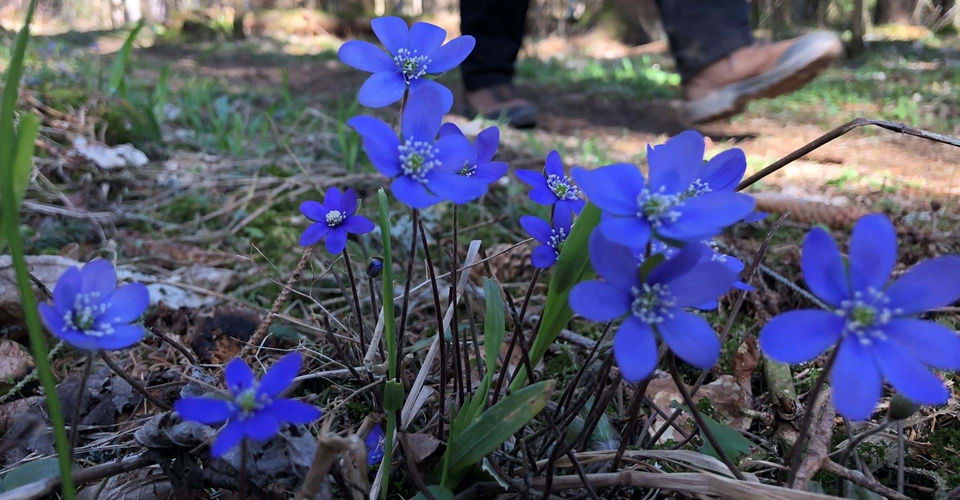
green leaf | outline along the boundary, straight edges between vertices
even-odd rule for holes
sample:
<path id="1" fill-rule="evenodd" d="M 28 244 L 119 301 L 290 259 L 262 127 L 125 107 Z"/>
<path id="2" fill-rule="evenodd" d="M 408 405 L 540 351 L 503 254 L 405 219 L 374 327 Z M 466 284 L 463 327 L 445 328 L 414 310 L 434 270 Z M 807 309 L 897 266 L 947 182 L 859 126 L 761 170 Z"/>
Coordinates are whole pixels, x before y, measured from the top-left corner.
<path id="1" fill-rule="evenodd" d="M 536 365 L 562 330 L 573 317 L 573 313 L 568 304 L 568 300 L 571 289 L 578 283 L 591 277 L 593 272 L 589 259 L 588 248 L 589 237 L 600 220 L 600 210 L 589 202 L 577 218 L 554 267 L 549 286 L 541 324 L 529 353 L 531 365 Z M 525 368 L 520 372 L 509 387 L 514 391 L 526 382 Z"/>
<path id="2" fill-rule="evenodd" d="M 16 138 L 13 162 L 13 173 L 14 205 L 18 209 L 25 195 L 29 182 L 33 164 L 32 160 L 35 140 L 39 131 L 40 121 L 38 117 L 32 114 L 26 113 L 22 116 Z M 0 253 L 5 247 L 5 235 L 4 220 L 0 218 Z"/>
<path id="3" fill-rule="evenodd" d="M 485 456 L 493 451 L 541 411 L 546 404 L 555 386 L 555 382 L 551 380 L 537 383 L 524 388 L 504 398 L 488 409 L 473 422 L 459 433 L 456 440 L 456 446 L 450 458 L 450 481 L 445 485 L 451 488 L 455 487 L 461 474 L 468 468 L 477 463 Z"/>
<path id="4" fill-rule="evenodd" d="M 499 353 L 505 334 L 505 308 L 499 285 L 494 279 L 484 278 L 484 287 L 486 307 L 484 321 L 484 344 L 486 373 L 491 373 L 495 370 Z"/>
<path id="5" fill-rule="evenodd" d="M 25 463 L 12 469 L 0 476 L 0 493 L 9 491 L 18 487 L 48 478 L 59 475 L 59 465 L 56 457 L 49 457 Z"/>
<path id="6" fill-rule="evenodd" d="M 454 500 L 454 493 L 449 489 L 441 485 L 433 485 L 426 487 L 435 500 Z M 427 497 L 421 492 L 413 497 L 413 500 L 427 500 Z"/>
<path id="7" fill-rule="evenodd" d="M 108 93 L 111 95 L 119 95 L 123 98 L 126 90 L 125 77 L 127 68 L 132 52 L 134 42 L 140 31 L 145 25 L 142 19 L 131 31 L 125 40 L 124 44 L 118 52 L 111 67 L 108 83 Z"/>
<path id="8" fill-rule="evenodd" d="M 725 454 L 735 463 L 743 456 L 749 453 L 751 449 L 751 442 L 742 436 L 740 432 L 725 424 L 720 423 L 705 415 L 701 415 L 702 418 Z M 706 439 L 699 451 L 703 453 L 719 459 L 719 455 L 710 443 Z"/>

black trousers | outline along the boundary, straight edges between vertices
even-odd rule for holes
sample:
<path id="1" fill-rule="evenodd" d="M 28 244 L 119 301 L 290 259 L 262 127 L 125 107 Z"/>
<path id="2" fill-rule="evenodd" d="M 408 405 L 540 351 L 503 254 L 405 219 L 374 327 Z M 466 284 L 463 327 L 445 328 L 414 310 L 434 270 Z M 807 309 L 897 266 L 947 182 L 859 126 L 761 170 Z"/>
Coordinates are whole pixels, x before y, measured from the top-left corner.
<path id="1" fill-rule="evenodd" d="M 748 12 L 748 3 L 744 0 L 657 0 L 663 25 L 667 34 L 678 72 L 684 82 L 688 81 L 708 65 L 753 42 Z M 461 66 L 465 87 L 469 91 L 511 82 L 514 72 L 514 66 L 522 41 L 529 0 L 461 0 L 461 32 L 476 37 L 476 48 Z"/>

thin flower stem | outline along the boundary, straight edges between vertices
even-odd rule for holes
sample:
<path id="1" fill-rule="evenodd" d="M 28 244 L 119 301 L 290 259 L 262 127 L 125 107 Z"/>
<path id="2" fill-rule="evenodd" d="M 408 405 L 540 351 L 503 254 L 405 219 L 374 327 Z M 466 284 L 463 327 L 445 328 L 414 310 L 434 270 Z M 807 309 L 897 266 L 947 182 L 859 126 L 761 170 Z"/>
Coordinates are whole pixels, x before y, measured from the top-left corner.
<path id="1" fill-rule="evenodd" d="M 831 353 L 821 373 L 815 382 L 814 386 L 807 397 L 808 404 L 804 412 L 804 416 L 799 430 L 799 434 L 794 445 L 784 458 L 784 463 L 792 463 L 788 474 L 787 487 L 792 488 L 794 484 L 797 472 L 801 464 L 802 453 L 806 446 L 806 442 L 813 419 L 814 412 L 812 406 L 816 401 L 835 363 L 840 347 L 838 344 Z"/>
<path id="2" fill-rule="evenodd" d="M 117 365 L 105 351 L 99 351 L 100 358 L 119 376 L 132 386 L 132 388 L 141 393 L 151 403 L 165 411 L 170 411 L 172 408 L 168 405 L 149 393 L 145 387 L 141 383 L 125 372 Z"/>
<path id="3" fill-rule="evenodd" d="M 904 445 L 903 426 L 903 420 L 897 420 L 897 492 L 903 494 L 904 490 L 905 480 Z"/>
<path id="4" fill-rule="evenodd" d="M 534 272 L 529 285 L 519 314 L 518 321 L 516 321 L 513 335 L 509 346 L 504 358 L 504 368 L 508 366 L 518 339 L 522 338 L 523 321 L 530 300 L 541 273 L 541 269 L 537 268 Z M 491 405 L 495 404 L 499 397 L 508 370 L 504 369 L 499 373 L 492 398 Z M 523 339 L 518 341 L 523 343 Z"/>
<path id="5" fill-rule="evenodd" d="M 93 363 L 91 351 L 86 351 L 83 362 L 84 366 L 79 385 L 79 392 L 76 397 L 74 403 L 74 410 L 72 415 L 71 426 L 70 441 L 71 459 L 75 458 L 74 453 L 76 446 L 78 436 L 80 415 L 82 406 L 85 402 L 86 390 L 86 386 L 92 370 Z"/>
<path id="6" fill-rule="evenodd" d="M 248 499 L 247 478 L 247 453 L 248 449 L 247 440 L 245 437 L 241 439 L 240 448 L 240 469 L 239 473 L 240 497 L 242 499 Z"/>
<path id="7" fill-rule="evenodd" d="M 354 307 L 358 325 L 360 348 L 360 352 L 366 352 L 366 340 L 363 320 L 359 297 L 359 293 L 352 265 L 347 248 L 345 246 L 343 253 L 345 266 L 347 270 L 348 278 L 352 293 Z"/>
<path id="8" fill-rule="evenodd" d="M 397 376 L 397 344 L 393 290 L 393 274 L 391 232 L 391 226 L 389 214 L 389 202 L 385 191 L 381 187 L 378 191 L 378 216 L 381 233 L 381 242 L 383 250 L 382 300 L 383 306 L 383 338 L 386 345 L 387 381 L 384 385 L 384 408 L 386 409 L 390 389 Z M 382 473 L 382 480 L 379 494 L 381 499 L 386 499 L 388 492 L 394 440 L 397 419 L 396 415 L 399 411 L 399 407 L 391 411 L 385 411 L 387 422 L 385 431 L 384 456 L 381 466 Z"/>
<path id="9" fill-rule="evenodd" d="M 397 341 L 396 346 L 396 351 L 390 354 L 394 359 L 394 367 L 399 367 L 402 358 L 403 342 L 408 318 L 409 300 L 414 263 L 416 256 L 416 251 L 418 232 L 419 210 L 412 209 L 411 216 L 411 243 L 408 258 L 402 303 L 400 321 L 396 337 Z"/>
<path id="10" fill-rule="evenodd" d="M 184 346 L 179 343 L 156 328 L 151 328 L 150 332 L 171 346 L 183 355 L 191 364 L 196 365 L 200 363 L 195 356 Z"/>
<path id="11" fill-rule="evenodd" d="M 633 397 L 627 410 L 628 424 L 623 434 L 615 456 L 610 468 L 611 472 L 617 470 L 628 445 L 633 440 L 637 427 L 639 411 L 645 398 L 646 390 L 652 377 L 648 376 L 640 382 L 635 391 Z"/>
<path id="12" fill-rule="evenodd" d="M 891 422 L 890 420 L 885 420 L 884 422 L 870 430 L 862 432 L 855 437 L 852 436 L 852 431 L 848 445 L 844 450 L 838 463 L 846 468 L 850 454 L 855 453 L 855 451 L 859 444 L 869 437 L 885 430 L 890 426 Z"/>
<path id="13" fill-rule="evenodd" d="M 694 418 L 700 430 L 704 437 L 710 444 L 719 457 L 738 480 L 745 480 L 744 476 L 719 444 L 712 432 L 705 422 L 690 394 L 680 377 L 678 369 L 676 365 L 676 356 L 671 352 L 669 357 L 670 361 L 670 373 L 683 399 L 685 404 Z"/>

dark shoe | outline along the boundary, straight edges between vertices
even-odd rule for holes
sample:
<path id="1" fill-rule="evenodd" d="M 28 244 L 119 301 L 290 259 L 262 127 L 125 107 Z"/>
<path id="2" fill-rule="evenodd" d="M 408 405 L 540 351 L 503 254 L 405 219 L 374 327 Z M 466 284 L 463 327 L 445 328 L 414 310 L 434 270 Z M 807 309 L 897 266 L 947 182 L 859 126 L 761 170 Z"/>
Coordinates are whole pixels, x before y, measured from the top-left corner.
<path id="1" fill-rule="evenodd" d="M 504 121 L 514 128 L 530 128 L 536 126 L 537 114 L 536 107 L 518 96 L 512 86 L 507 83 L 482 89 L 466 93 L 466 97 L 468 112 L 472 115 L 494 120 L 500 120 Z"/>
<path id="2" fill-rule="evenodd" d="M 792 92 L 809 82 L 842 54 L 842 45 L 838 37 L 830 32 L 815 32 L 797 38 L 774 43 L 756 44 L 739 49 L 728 56 L 708 66 L 684 86 L 687 118 L 696 123 L 721 119 L 741 112 L 749 100 L 760 98 L 768 98 Z"/>

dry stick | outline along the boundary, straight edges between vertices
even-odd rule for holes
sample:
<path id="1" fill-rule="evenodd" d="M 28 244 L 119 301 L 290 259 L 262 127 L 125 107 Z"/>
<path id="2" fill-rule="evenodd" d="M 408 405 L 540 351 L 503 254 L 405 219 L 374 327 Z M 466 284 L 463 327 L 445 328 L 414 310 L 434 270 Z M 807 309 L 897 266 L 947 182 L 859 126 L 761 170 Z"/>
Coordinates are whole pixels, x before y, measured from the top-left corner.
<path id="1" fill-rule="evenodd" d="M 903 123 L 863 118 L 857 118 L 830 131 L 773 163 L 741 182 L 737 188 L 739 192 L 803 156 L 860 126 L 872 125 L 892 131 L 954 146 L 960 148 L 960 138 L 945 135 L 911 127 Z"/>
<path id="2" fill-rule="evenodd" d="M 518 339 L 522 337 L 523 327 L 523 320 L 534 289 L 540 275 L 542 269 L 536 268 L 532 277 L 523 301 L 518 319 L 515 323 L 514 333 L 504 358 L 505 362 L 504 367 L 508 366 Z M 492 398 L 491 405 L 495 404 L 498 400 L 508 369 L 503 369 L 499 373 Z M 520 340 L 521 346 L 525 345 L 524 340 Z"/>
<path id="3" fill-rule="evenodd" d="M 849 469 L 829 459 L 823 461 L 821 470 L 831 473 L 888 498 L 898 500 L 909 500 L 909 497 L 881 484 L 875 480 L 869 478 L 860 472 Z"/>
<path id="4" fill-rule="evenodd" d="M 184 346 L 179 343 L 172 338 L 163 333 L 156 328 L 151 328 L 150 331 L 159 338 L 171 346 L 186 357 L 186 358 L 191 364 L 196 365 L 200 363 L 195 356 Z"/>
<path id="5" fill-rule="evenodd" d="M 274 319 L 279 313 L 289 299 L 293 290 L 293 286 L 300 278 L 308 262 L 313 250 L 312 245 L 304 248 L 302 255 L 293 273 L 287 281 L 274 303 L 270 311 L 251 336 L 248 342 L 242 349 L 239 357 L 244 358 L 255 345 L 258 349 Z"/>
<path id="6" fill-rule="evenodd" d="M 351 288 L 355 313 L 357 319 L 359 335 L 360 347 L 361 352 L 366 352 L 366 344 L 364 324 L 359 298 L 359 293 L 354 273 L 347 248 L 345 247 L 343 252 L 345 265 L 347 269 L 349 283 Z"/>
<path id="7" fill-rule="evenodd" d="M 79 386 L 79 394 L 76 396 L 74 404 L 74 411 L 72 415 L 70 441 L 69 439 L 71 458 L 74 458 L 74 450 L 77 442 L 79 427 L 80 410 L 85 401 L 86 392 L 86 386 L 92 370 L 93 361 L 92 356 L 92 351 L 86 351 L 84 361 L 84 369 Z"/>
<path id="8" fill-rule="evenodd" d="M 719 444 L 709 427 L 706 424 L 690 394 L 680 377 L 676 364 L 675 355 L 671 352 L 669 357 L 670 361 L 670 373 L 684 401 L 695 420 L 701 432 L 714 449 L 719 457 L 730 470 L 733 475 L 739 480 L 743 481 L 745 478 L 730 458 Z"/>
<path id="9" fill-rule="evenodd" d="M 165 411 L 170 411 L 172 408 L 168 405 L 149 393 L 145 387 L 141 383 L 125 372 L 115 363 L 105 351 L 99 351 L 99 355 L 104 361 L 114 372 L 128 383 L 137 391 L 141 393 L 145 398 L 156 406 Z"/>
<path id="10" fill-rule="evenodd" d="M 627 447 L 632 440 L 637 426 L 638 416 L 640 407 L 645 398 L 648 385 L 652 377 L 648 375 L 640 383 L 636 389 L 627 412 L 628 416 L 628 422 L 627 427 L 623 435 L 615 457 L 611 465 L 611 471 L 616 470 L 619 466 L 623 455 Z"/>
<path id="11" fill-rule="evenodd" d="M 419 216 L 419 210 L 412 208 L 411 223 L 411 244 L 408 258 L 402 303 L 400 320 L 396 335 L 397 336 L 396 363 L 398 370 L 401 364 L 403 348 L 402 339 L 404 339 L 408 316 L 410 291 L 414 262 L 416 258 L 417 235 Z"/>
<path id="12" fill-rule="evenodd" d="M 818 377 L 810 393 L 808 394 L 807 399 L 810 403 L 804 412 L 804 416 L 799 429 L 800 432 L 795 443 L 788 453 L 784 458 L 784 463 L 792 463 L 788 474 L 787 487 L 792 488 L 795 480 L 796 474 L 800 466 L 802 454 L 806 445 L 806 440 L 809 433 L 815 411 L 814 412 L 812 407 L 815 403 L 837 358 L 840 346 L 836 346 L 831 353 L 821 373 Z"/>
<path id="13" fill-rule="evenodd" d="M 435 312 L 437 323 L 437 337 L 440 349 L 440 363 L 439 368 L 440 372 L 439 419 L 437 429 L 438 435 L 438 439 L 442 439 L 444 424 L 446 399 L 445 401 L 446 387 L 446 369 L 447 365 L 445 329 L 443 318 L 443 313 L 441 309 L 439 290 L 435 271 L 424 231 L 421 231 L 422 244 L 426 261 L 429 281 L 431 285 L 432 295 L 434 300 Z M 451 304 L 448 309 L 456 307 L 456 294 L 454 289 L 454 295 L 451 300 Z M 459 373 L 458 379 L 455 384 L 459 389 Z M 452 326 L 451 330 L 457 329 Z"/>

